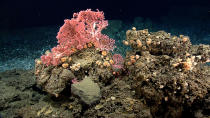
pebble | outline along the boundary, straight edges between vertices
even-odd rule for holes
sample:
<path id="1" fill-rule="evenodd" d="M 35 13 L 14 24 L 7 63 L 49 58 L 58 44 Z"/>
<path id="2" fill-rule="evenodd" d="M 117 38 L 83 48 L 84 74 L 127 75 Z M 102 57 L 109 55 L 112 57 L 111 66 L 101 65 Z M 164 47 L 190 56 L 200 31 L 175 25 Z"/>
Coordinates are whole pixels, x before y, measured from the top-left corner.
<path id="1" fill-rule="evenodd" d="M 111 100 L 116 100 L 116 97 L 112 96 L 111 95 Z"/>
<path id="2" fill-rule="evenodd" d="M 103 105 L 99 104 L 95 106 L 95 109 L 98 110 L 104 107 Z"/>

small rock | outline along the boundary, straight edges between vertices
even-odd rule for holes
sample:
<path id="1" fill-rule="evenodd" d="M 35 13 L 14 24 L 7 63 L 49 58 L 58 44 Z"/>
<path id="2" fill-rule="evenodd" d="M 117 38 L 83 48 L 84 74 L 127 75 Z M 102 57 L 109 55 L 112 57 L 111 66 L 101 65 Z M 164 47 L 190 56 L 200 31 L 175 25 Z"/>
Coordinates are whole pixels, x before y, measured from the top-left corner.
<path id="1" fill-rule="evenodd" d="M 111 95 L 111 100 L 116 100 L 116 97 L 112 96 Z"/>
<path id="2" fill-rule="evenodd" d="M 106 101 L 107 102 L 111 100 L 111 98 L 107 98 Z"/>
<path id="3" fill-rule="evenodd" d="M 164 88 L 163 84 L 162 86 L 161 84 L 159 88 L 161 89 Z"/>
<path id="4" fill-rule="evenodd" d="M 96 105 L 95 108 L 97 110 L 98 110 L 104 107 L 105 106 L 98 104 L 100 105 Z"/>
<path id="5" fill-rule="evenodd" d="M 81 81 L 78 83 L 72 84 L 71 88 L 71 92 L 76 95 L 79 96 L 82 101 L 88 105 L 90 105 L 96 102 L 97 101 L 99 101 L 101 97 L 101 94 L 100 89 L 97 83 L 94 83 L 90 77 L 87 77 L 85 78 Z"/>

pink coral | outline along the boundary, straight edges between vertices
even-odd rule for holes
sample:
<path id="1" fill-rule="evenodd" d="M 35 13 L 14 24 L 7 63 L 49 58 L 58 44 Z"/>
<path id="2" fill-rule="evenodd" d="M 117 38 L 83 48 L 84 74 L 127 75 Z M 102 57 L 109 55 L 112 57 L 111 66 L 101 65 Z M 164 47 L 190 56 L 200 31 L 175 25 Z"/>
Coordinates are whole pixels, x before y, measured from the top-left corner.
<path id="1" fill-rule="evenodd" d="M 85 44 L 90 42 L 94 43 L 95 46 L 101 50 L 113 50 L 115 41 L 107 36 L 101 33 L 102 30 L 107 26 L 108 26 L 108 21 L 104 20 L 104 16 L 103 12 L 98 11 L 96 12 L 89 9 L 85 11 L 81 11 L 78 13 L 74 13 L 73 17 L 71 20 L 67 19 L 64 24 L 60 29 L 57 36 L 58 42 L 59 44 L 63 46 L 72 47 L 76 48 L 80 50 L 83 49 L 83 48 Z"/>
<path id="2" fill-rule="evenodd" d="M 83 49 L 86 44 L 89 43 L 93 43 L 95 47 L 101 50 L 105 50 L 109 51 L 114 49 L 115 40 L 114 40 L 110 38 L 106 35 L 102 34 L 101 31 L 108 26 L 108 21 L 104 19 L 104 13 L 100 11 L 91 11 L 91 9 L 87 9 L 86 11 L 80 11 L 79 13 L 75 13 L 74 12 L 73 17 L 70 21 L 69 19 L 64 20 L 64 24 L 60 29 L 58 33 L 56 38 L 58 39 L 58 45 L 55 47 L 51 49 L 51 53 L 46 55 L 41 56 L 41 58 L 42 62 L 48 66 L 48 65 L 52 65 L 57 66 L 60 62 L 60 58 L 64 56 L 68 56 L 72 54 L 73 53 L 72 48 L 78 49 L 79 50 Z"/>
<path id="3" fill-rule="evenodd" d="M 120 54 L 115 54 L 113 55 L 114 65 L 112 65 L 112 67 L 114 70 L 115 71 L 119 71 L 117 70 L 123 69 L 124 59 Z"/>
<path id="4" fill-rule="evenodd" d="M 124 62 L 124 58 L 119 54 L 114 54 L 113 57 L 114 63 L 118 65 L 121 64 L 125 63 Z"/>

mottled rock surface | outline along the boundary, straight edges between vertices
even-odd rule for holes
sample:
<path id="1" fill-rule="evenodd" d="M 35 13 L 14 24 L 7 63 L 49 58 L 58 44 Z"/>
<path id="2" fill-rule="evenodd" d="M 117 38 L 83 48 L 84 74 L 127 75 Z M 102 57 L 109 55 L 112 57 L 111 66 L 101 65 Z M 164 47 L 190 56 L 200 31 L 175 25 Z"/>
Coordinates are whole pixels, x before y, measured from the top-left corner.
<path id="1" fill-rule="evenodd" d="M 66 58 L 60 65 L 56 66 L 47 66 L 45 65 L 38 59 L 35 60 L 36 64 L 35 65 L 35 73 L 37 85 L 41 87 L 44 91 L 48 92 L 48 93 L 57 97 L 61 95 L 61 93 L 70 87 L 73 79 L 80 81 L 86 76 L 93 76 L 97 78 L 97 82 L 102 81 L 104 81 L 101 83 L 106 83 L 113 78 L 113 73 L 112 75 L 113 70 L 111 69 L 111 65 L 108 60 L 112 60 L 112 54 L 107 52 L 106 51 L 107 55 L 103 56 L 101 51 L 97 50 L 93 47 L 90 47 L 85 49 L 77 51 L 76 53 L 68 57 L 63 57 Z M 103 64 L 106 60 L 109 64 L 109 66 L 104 66 Z M 65 67 L 61 64 L 64 64 L 69 65 Z"/>
<path id="2" fill-rule="evenodd" d="M 82 101 L 88 105 L 90 105 L 100 100 L 101 96 L 101 92 L 99 87 L 98 84 L 93 82 L 90 77 L 87 77 L 85 78 L 81 81 L 77 83 L 73 84 L 72 84 L 71 88 L 71 92 L 75 95 L 79 96 Z"/>
<path id="3" fill-rule="evenodd" d="M 177 36 L 173 36 L 169 33 L 162 31 L 154 32 L 150 32 L 146 29 L 147 30 L 136 30 L 134 27 L 132 30 L 128 30 L 126 34 L 127 36 L 126 44 L 131 45 L 132 49 L 126 56 L 126 60 L 125 64 L 128 72 L 129 72 L 129 80 L 133 88 L 136 92 L 136 96 L 145 100 L 150 107 L 153 116 L 157 116 L 160 114 L 165 117 L 175 117 L 173 118 L 181 117 L 189 113 L 194 114 L 195 109 L 203 108 L 201 104 L 208 95 L 210 89 L 209 85 L 210 85 L 209 81 L 210 75 L 206 71 L 205 67 L 205 63 L 209 61 L 210 57 L 210 45 L 201 45 L 195 46 L 191 44 L 189 37 L 183 35 Z"/>

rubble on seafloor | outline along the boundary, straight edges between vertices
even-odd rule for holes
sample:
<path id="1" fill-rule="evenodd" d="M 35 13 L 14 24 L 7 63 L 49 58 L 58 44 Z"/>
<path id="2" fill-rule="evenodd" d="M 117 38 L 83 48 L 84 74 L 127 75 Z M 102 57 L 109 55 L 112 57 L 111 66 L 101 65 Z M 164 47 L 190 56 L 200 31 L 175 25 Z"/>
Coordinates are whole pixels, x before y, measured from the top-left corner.
<path id="1" fill-rule="evenodd" d="M 0 108 L 9 110 L 12 109 L 8 114 L 14 113 L 14 117 L 33 118 L 50 118 L 55 117 L 94 118 L 98 117 L 111 118 L 141 118 L 164 117 L 178 118 L 188 116 L 198 118 L 205 118 L 209 117 L 210 98 L 209 94 L 210 88 L 210 67 L 205 64 L 210 61 L 210 45 L 192 45 L 189 37 L 183 35 L 177 36 L 172 35 L 163 31 L 153 32 L 149 32 L 147 29 L 143 30 L 137 30 L 133 28 L 127 31 L 126 38 L 123 42 L 126 46 L 131 46 L 131 50 L 127 52 L 126 58 L 124 60 L 124 66 L 119 69 L 113 68 L 115 63 L 112 53 L 98 50 L 92 45 L 81 50 L 76 51 L 72 55 L 61 58 L 61 63 L 56 66 L 45 66 L 40 59 L 36 59 L 35 72 L 35 77 L 36 83 L 32 80 L 29 86 L 14 93 L 13 96 L 5 94 L 4 98 L 0 97 L 0 99 L 12 99 Z M 0 82 L 2 88 L 11 84 L 15 87 L 24 80 L 22 74 L 14 76 L 21 78 L 17 79 L 15 83 L 7 82 L 9 77 L 0 75 L 2 78 Z M 15 94 L 20 94 L 20 101 L 27 101 L 31 104 L 25 104 L 18 107 L 14 107 L 18 100 Z M 25 96 L 32 91 L 37 91 L 34 95 L 28 99 L 22 95 L 20 91 L 24 91 Z M 28 80 L 32 79 L 33 75 L 24 74 Z M 39 96 L 35 101 L 33 96 Z M 0 102 L 1 105 L 5 102 Z M 1 84 L 5 82 L 7 84 Z M 45 94 L 41 90 L 46 92 Z"/>

